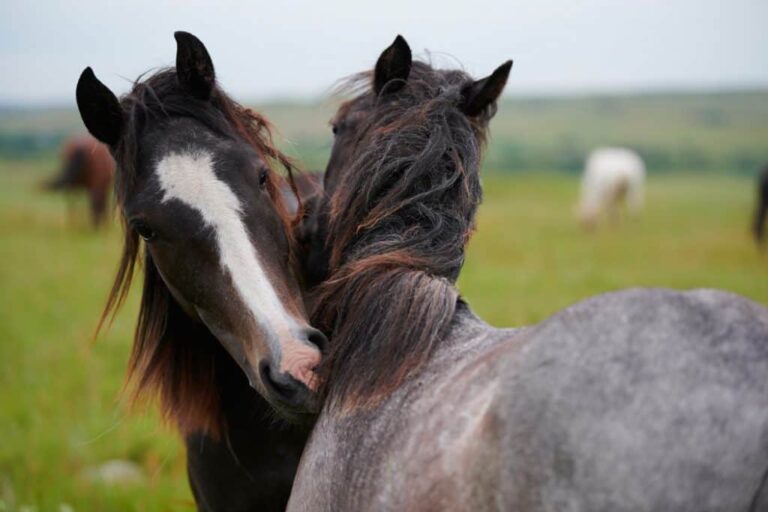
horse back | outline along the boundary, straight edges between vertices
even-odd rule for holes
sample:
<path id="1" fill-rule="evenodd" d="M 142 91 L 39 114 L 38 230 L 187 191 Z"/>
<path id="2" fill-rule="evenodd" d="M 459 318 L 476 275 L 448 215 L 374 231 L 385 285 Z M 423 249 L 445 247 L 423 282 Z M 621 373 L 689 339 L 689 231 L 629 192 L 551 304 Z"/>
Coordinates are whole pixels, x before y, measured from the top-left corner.
<path id="1" fill-rule="evenodd" d="M 699 511 L 746 510 L 758 497 L 768 465 L 768 310 L 739 296 L 713 291 L 678 292 L 640 289 L 602 295 L 568 308 L 529 330 L 522 348 L 506 360 L 499 393 L 490 409 L 498 434 L 493 440 L 503 510 L 524 506 L 524 510 L 622 511 L 689 510 L 694 503 Z"/>
<path id="2" fill-rule="evenodd" d="M 530 328 L 498 331 L 476 320 L 457 326 L 426 367 L 374 409 L 346 412 L 324 410 L 305 449 L 288 510 L 501 510 L 598 512 L 603 511 L 684 511 L 695 503 L 699 511 L 746 510 L 759 496 L 768 461 L 768 310 L 738 296 L 713 291 L 677 292 L 662 290 L 628 290 L 583 301 Z"/>

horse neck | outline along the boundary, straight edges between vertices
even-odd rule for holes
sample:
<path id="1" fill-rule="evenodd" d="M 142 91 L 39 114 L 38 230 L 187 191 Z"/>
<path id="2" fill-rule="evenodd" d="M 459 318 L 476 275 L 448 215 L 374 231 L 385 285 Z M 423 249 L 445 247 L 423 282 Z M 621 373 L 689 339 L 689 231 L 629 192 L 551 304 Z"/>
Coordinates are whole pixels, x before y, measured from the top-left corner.
<path id="1" fill-rule="evenodd" d="M 437 348 L 436 352 L 446 351 L 447 352 L 453 352 L 457 350 L 462 350 L 465 345 L 468 350 L 472 350 L 472 347 L 476 340 L 482 338 L 490 332 L 496 332 L 498 329 L 489 324 L 477 315 L 463 298 L 459 298 L 456 307 L 450 326 L 449 330 L 445 337 Z"/>
<path id="2" fill-rule="evenodd" d="M 221 413 L 224 419 L 222 429 L 217 438 L 199 431 L 185 435 L 187 454 L 187 470 L 191 488 L 200 509 L 213 510 L 247 509 L 252 510 L 283 510 L 287 502 L 302 452 L 309 436 L 310 426 L 289 427 L 276 421 L 269 405 L 249 384 L 243 372 L 215 338 L 202 324 L 196 324 L 193 332 L 211 347 L 211 356 L 214 361 Z"/>

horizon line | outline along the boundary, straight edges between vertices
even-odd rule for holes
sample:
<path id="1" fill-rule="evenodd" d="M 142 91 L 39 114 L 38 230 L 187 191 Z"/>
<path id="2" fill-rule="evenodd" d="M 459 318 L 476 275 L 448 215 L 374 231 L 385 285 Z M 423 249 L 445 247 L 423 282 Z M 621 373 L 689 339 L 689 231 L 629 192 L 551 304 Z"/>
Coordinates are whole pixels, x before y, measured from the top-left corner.
<path id="1" fill-rule="evenodd" d="M 675 84 L 660 86 L 632 86 L 603 88 L 599 87 L 549 88 L 512 89 L 502 94 L 501 101 L 549 99 L 555 100 L 584 99 L 603 97 L 633 97 L 675 95 L 706 95 L 731 94 L 768 93 L 768 82 L 762 83 L 712 84 L 695 85 L 687 84 Z M 333 98 L 333 94 L 297 94 L 271 95 L 262 98 L 254 97 L 238 102 L 248 106 L 291 104 L 300 105 L 312 105 L 325 102 Z M 42 100 L 25 100 L 0 98 L 0 110 L 70 110 L 76 108 L 74 98 L 69 102 L 62 99 Z"/>

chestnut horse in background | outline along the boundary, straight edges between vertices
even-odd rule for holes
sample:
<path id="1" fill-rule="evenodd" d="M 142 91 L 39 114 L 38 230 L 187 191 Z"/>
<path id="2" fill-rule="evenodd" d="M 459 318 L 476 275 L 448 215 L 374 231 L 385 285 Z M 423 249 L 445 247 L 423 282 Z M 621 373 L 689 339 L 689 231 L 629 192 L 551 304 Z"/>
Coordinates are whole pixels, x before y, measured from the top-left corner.
<path id="1" fill-rule="evenodd" d="M 65 143 L 61 152 L 62 167 L 58 175 L 46 182 L 43 186 L 49 190 L 59 190 L 69 192 L 84 190 L 88 196 L 92 222 L 94 227 L 99 228 L 106 220 L 111 186 L 115 170 L 115 163 L 106 146 L 91 136 L 78 136 L 70 139 Z"/>
<path id="2" fill-rule="evenodd" d="M 204 45 L 191 34 L 177 31 L 176 67 L 159 71 L 136 82 L 131 91 L 120 100 L 86 68 L 77 84 L 77 102 L 84 124 L 95 137 L 107 144 L 117 160 L 116 195 L 125 231 L 122 259 L 102 320 L 121 305 L 130 286 L 137 260 L 143 260 L 144 275 L 142 296 L 128 376 L 136 392 L 158 396 L 164 416 L 176 425 L 186 441 L 188 478 L 199 510 L 284 510 L 301 453 L 314 417 L 314 370 L 326 341 L 323 334 L 309 326 L 298 282 L 291 205 L 285 205 L 285 191 L 298 188 L 293 184 L 291 163 L 272 143 L 270 125 L 263 117 L 235 102 L 216 84 L 213 63 Z M 279 165 L 286 169 L 289 183 L 274 168 Z M 295 424 L 278 422 L 281 417 Z"/>

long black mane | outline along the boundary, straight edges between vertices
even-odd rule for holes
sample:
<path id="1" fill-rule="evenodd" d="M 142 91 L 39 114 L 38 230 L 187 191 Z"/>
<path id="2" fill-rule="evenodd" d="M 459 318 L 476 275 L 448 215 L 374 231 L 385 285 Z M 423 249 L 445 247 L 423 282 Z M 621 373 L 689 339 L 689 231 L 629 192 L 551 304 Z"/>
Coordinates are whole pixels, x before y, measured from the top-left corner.
<path id="1" fill-rule="evenodd" d="M 216 435 L 221 426 L 218 391 L 215 370 L 215 343 L 210 336 L 197 336 L 190 330 L 185 315 L 173 300 L 148 251 L 143 250 L 144 280 L 138 321 L 128 370 L 128 382 L 132 385 L 134 398 L 146 393 L 159 395 L 164 416 L 178 425 L 182 433 L 201 431 Z M 140 77 L 120 102 L 125 122 L 124 131 L 113 151 L 117 164 L 115 187 L 118 204 L 122 207 L 133 192 L 137 177 L 141 138 L 150 123 L 181 117 L 192 118 L 216 134 L 251 145 L 270 167 L 270 178 L 267 182 L 268 191 L 291 239 L 293 219 L 287 213 L 280 191 L 280 176 L 271 168 L 275 162 L 286 169 L 290 187 L 295 191 L 291 161 L 274 147 L 269 124 L 263 117 L 233 101 L 216 85 L 208 100 L 200 100 L 190 95 L 179 85 L 176 69 L 161 70 L 147 78 Z M 122 305 L 129 290 L 141 246 L 138 234 L 129 227 L 123 215 L 124 241 L 122 257 L 99 326 Z"/>
<path id="2" fill-rule="evenodd" d="M 497 109 L 494 102 L 472 119 L 459 110 L 465 89 L 473 79 L 462 71 L 436 70 L 424 62 L 414 62 L 406 85 L 399 92 L 376 96 L 371 87 L 371 72 L 352 77 L 349 87 L 359 95 L 341 107 L 341 112 L 367 106 L 367 115 L 359 130 L 350 168 L 345 169 L 329 201 L 327 233 L 330 276 L 320 287 L 312 324 L 330 333 L 331 343 L 320 372 L 328 400 L 341 406 L 367 405 L 397 386 L 425 362 L 452 322 L 459 295 L 454 285 L 464 261 L 466 245 L 474 229 L 476 211 L 481 199 L 479 168 L 488 122 Z"/>

